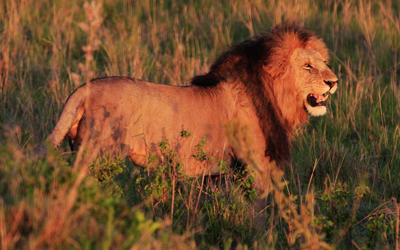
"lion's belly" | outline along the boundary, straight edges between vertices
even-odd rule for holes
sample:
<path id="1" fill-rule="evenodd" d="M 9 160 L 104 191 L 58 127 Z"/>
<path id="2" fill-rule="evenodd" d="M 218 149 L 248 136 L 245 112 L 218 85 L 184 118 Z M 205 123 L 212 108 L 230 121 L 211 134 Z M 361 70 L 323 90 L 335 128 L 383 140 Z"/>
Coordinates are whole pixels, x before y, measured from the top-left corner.
<path id="1" fill-rule="evenodd" d="M 137 165 L 151 167 L 158 164 L 167 158 L 167 154 L 174 153 L 174 160 L 183 164 L 183 169 L 184 173 L 190 176 L 198 176 L 204 173 L 214 175 L 220 172 L 219 166 L 219 161 L 223 160 L 227 161 L 230 153 L 225 134 L 221 125 L 214 129 L 208 124 L 203 124 L 196 122 L 183 121 L 178 119 L 168 122 L 167 120 L 147 119 L 143 117 L 138 120 L 147 125 L 142 129 L 143 133 L 140 133 L 140 128 L 137 126 L 128 132 L 126 140 L 126 144 L 131 145 L 130 158 Z M 157 159 L 157 161 L 152 160 Z"/>

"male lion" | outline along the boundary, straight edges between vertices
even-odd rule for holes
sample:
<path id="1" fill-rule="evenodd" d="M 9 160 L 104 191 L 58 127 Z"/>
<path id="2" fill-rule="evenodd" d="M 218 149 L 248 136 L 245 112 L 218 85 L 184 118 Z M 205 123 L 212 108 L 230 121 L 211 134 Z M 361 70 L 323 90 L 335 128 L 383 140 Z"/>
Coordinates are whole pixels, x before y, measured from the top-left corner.
<path id="1" fill-rule="evenodd" d="M 101 154 L 121 154 L 128 157 L 134 164 L 145 167 L 149 166 L 148 159 L 150 155 L 160 156 L 159 143 L 166 139 L 183 164 L 183 172 L 190 176 L 198 176 L 204 173 L 214 175 L 220 172 L 218 164 L 214 164 L 205 170 L 193 156 L 197 153 L 196 145 L 204 138 L 206 139 L 205 150 L 215 159 L 242 159 L 241 152 L 237 152 L 227 137 L 227 124 L 232 121 L 242 127 L 247 127 L 253 143 L 252 148 L 253 156 L 261 167 L 267 169 L 269 164 L 274 161 L 280 165 L 290 157 L 290 141 L 296 128 L 307 121 L 308 115 L 317 116 L 326 114 L 325 100 L 336 91 L 338 79 L 326 64 L 329 58 L 328 51 L 323 41 L 311 32 L 293 25 L 284 24 L 276 27 L 266 34 L 240 43 L 218 57 L 207 73 L 193 78 L 190 86 L 180 87 L 157 84 L 125 77 L 107 77 L 92 80 L 90 84 L 79 87 L 68 99 L 58 122 L 48 139 L 52 146 L 57 147 L 65 137 L 69 139 L 75 150 L 86 141 L 94 143 Z M 192 137 L 180 137 L 182 130 L 191 131 Z M 262 189 L 264 181 L 257 177 L 256 188 Z"/>

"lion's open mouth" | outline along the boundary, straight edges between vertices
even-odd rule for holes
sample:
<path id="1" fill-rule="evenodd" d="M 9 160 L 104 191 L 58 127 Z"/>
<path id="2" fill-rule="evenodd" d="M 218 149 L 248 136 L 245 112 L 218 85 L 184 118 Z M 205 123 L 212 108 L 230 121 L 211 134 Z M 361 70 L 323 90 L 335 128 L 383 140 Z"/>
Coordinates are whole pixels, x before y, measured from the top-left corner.
<path id="1" fill-rule="evenodd" d="M 324 106 L 326 105 L 325 101 L 327 100 L 329 96 L 329 92 L 327 92 L 323 94 L 311 94 L 307 95 L 307 101 L 310 106 L 315 107 L 320 106 Z"/>

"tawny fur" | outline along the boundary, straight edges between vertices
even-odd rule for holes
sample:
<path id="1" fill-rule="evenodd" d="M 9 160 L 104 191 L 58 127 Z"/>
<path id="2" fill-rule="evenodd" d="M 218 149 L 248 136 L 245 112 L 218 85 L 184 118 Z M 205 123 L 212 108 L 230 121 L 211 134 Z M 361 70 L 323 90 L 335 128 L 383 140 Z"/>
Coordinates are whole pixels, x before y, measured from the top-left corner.
<path id="1" fill-rule="evenodd" d="M 74 145 L 75 150 L 86 140 L 100 148 L 100 153 L 127 156 L 136 164 L 144 167 L 149 166 L 148 159 L 150 155 L 160 156 L 159 143 L 167 139 L 171 148 L 183 164 L 185 174 L 195 177 L 207 171 L 207 174 L 219 174 L 217 161 L 220 159 L 230 160 L 234 157 L 241 159 L 241 152 L 236 152 L 227 137 L 226 125 L 234 120 L 239 126 L 248 128 L 248 134 L 252 136 L 253 153 L 260 166 L 267 169 L 269 162 L 274 161 L 281 165 L 290 157 L 290 141 L 293 136 L 295 128 L 306 122 L 309 115 L 323 115 L 327 109 L 323 106 L 314 107 L 307 103 L 307 95 L 314 94 L 335 93 L 337 78 L 326 64 L 329 58 L 328 50 L 322 40 L 311 32 L 292 25 L 283 25 L 274 28 L 264 36 L 256 37 L 235 46 L 218 58 L 207 73 L 193 78 L 191 86 L 183 87 L 170 86 L 122 77 L 107 77 L 93 80 L 90 85 L 83 85 L 72 94 L 66 104 L 59 121 L 47 140 L 56 148 L 66 136 Z M 196 146 L 204 137 L 207 141 L 204 150 L 216 160 L 208 169 L 203 168 L 201 163 L 192 156 L 196 154 Z M 180 137 L 182 130 L 191 131 L 192 137 Z M 257 185 L 262 188 L 260 181 Z M 327 82 L 332 83 L 329 87 Z"/>

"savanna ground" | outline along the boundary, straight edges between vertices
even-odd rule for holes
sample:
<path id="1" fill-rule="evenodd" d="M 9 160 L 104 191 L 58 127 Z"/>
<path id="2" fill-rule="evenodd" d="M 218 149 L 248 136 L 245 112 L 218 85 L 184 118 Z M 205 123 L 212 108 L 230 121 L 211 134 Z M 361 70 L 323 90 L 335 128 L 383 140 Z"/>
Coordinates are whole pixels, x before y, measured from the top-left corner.
<path id="1" fill-rule="evenodd" d="M 104 0 L 99 11 L 81 1 L 1 0 L 0 6 L 0 240 L 2 249 L 23 248 L 100 248 L 104 249 L 181 248 L 320 248 L 393 249 L 398 247 L 399 225 L 400 165 L 400 2 L 396 0 L 368 1 L 343 0 L 203 1 L 153 1 Z M 277 170 L 268 198 L 267 219 L 263 233 L 254 230 L 248 212 L 252 198 L 251 179 L 223 165 L 227 174 L 216 180 L 204 177 L 189 179 L 179 172 L 180 166 L 166 142 L 159 142 L 165 156 L 157 171 L 149 172 L 138 169 L 124 159 L 100 159 L 90 168 L 89 177 L 78 163 L 79 155 L 67 153 L 69 149 L 67 143 L 38 160 L 24 155 L 45 139 L 53 127 L 68 95 L 87 78 L 111 75 L 122 75 L 174 85 L 186 85 L 193 75 L 205 72 L 220 52 L 287 19 L 298 21 L 321 36 L 331 50 L 331 66 L 340 78 L 339 91 L 330 99 L 328 116 L 312 119 L 293 143 L 292 160 L 287 164 L 283 177 Z M 198 160 L 208 160 L 202 149 L 204 145 L 199 141 Z M 183 131 L 181 136 L 190 136 L 189 132 Z"/>

